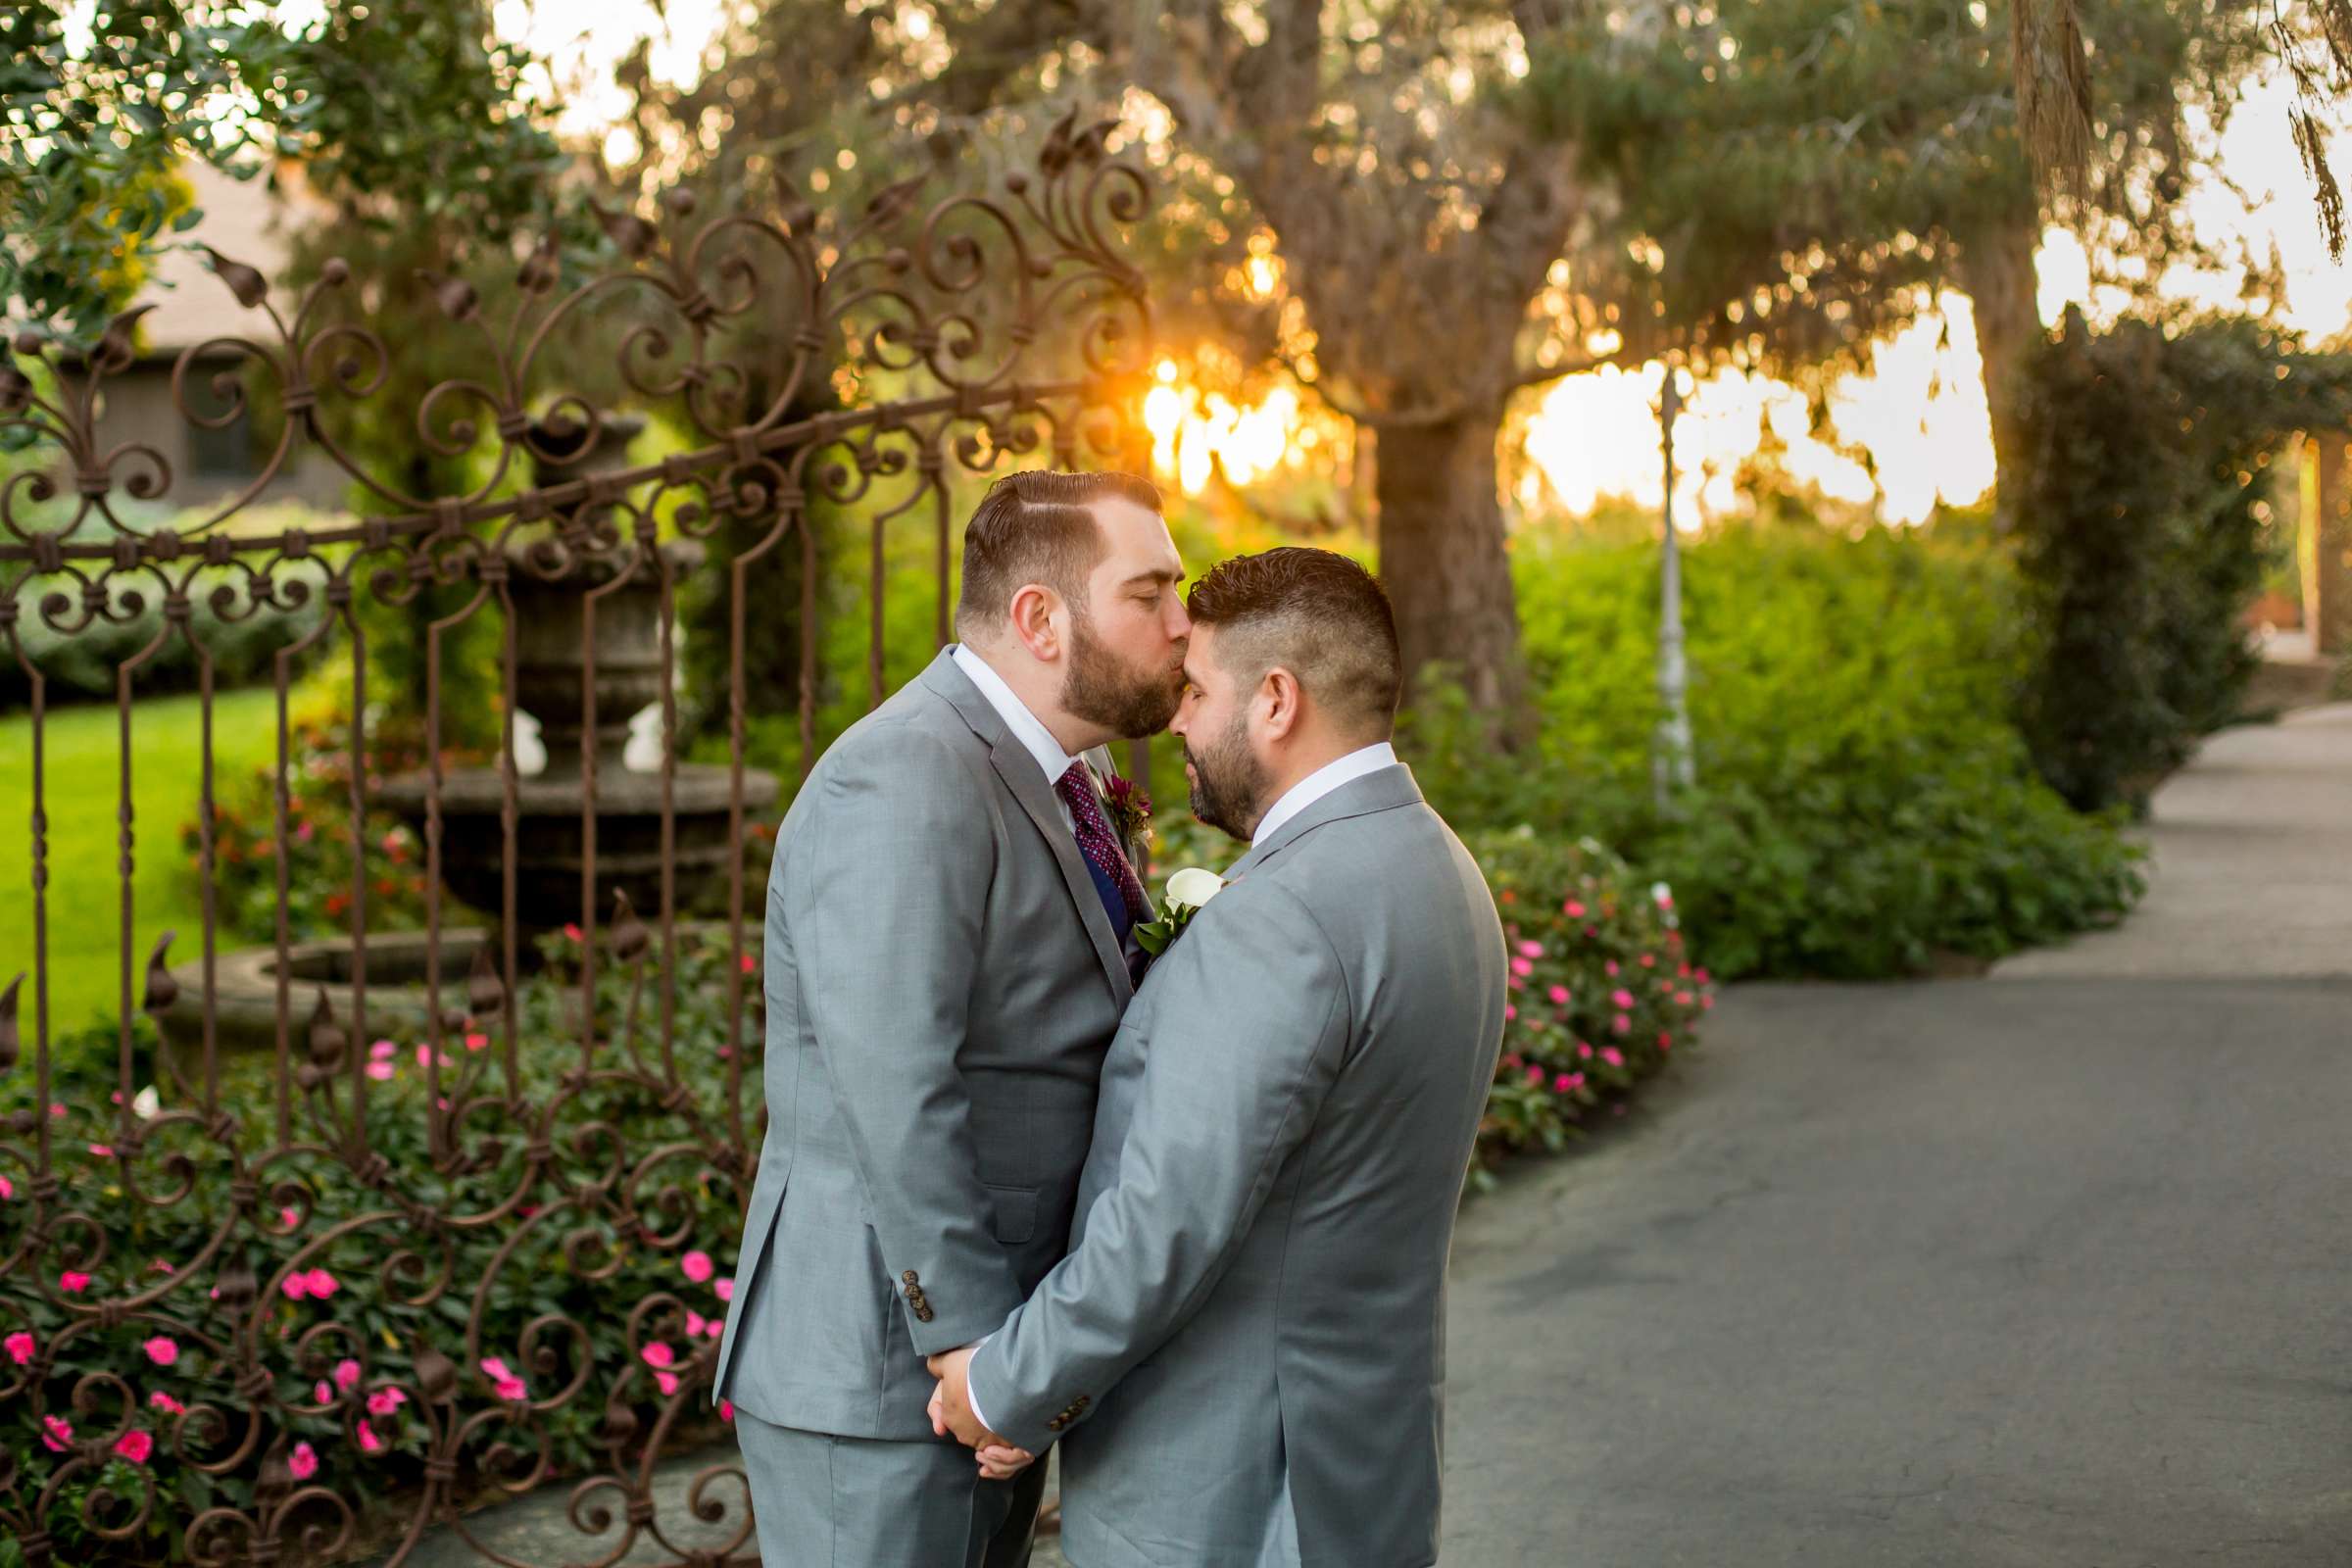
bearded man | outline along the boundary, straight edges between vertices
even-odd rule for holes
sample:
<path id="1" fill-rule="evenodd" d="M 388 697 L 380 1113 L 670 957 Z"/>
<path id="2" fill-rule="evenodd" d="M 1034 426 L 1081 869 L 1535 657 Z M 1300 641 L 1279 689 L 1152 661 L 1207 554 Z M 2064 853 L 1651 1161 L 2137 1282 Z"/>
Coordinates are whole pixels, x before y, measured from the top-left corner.
<path id="1" fill-rule="evenodd" d="M 1102 793 L 1110 768 L 1098 747 L 1165 728 L 1180 702 L 1190 627 L 1179 560 L 1152 485 L 1130 474 L 1051 472 L 1010 475 L 993 486 L 966 526 L 956 646 L 833 744 L 784 816 L 768 882 L 764 937 L 766 1130 L 713 1390 L 733 1403 L 764 1562 L 857 1568 L 1018 1568 L 1028 1557 L 1044 1467 L 995 1481 L 933 1431 L 926 1358 L 973 1345 L 1006 1319 L 1064 1253 L 1094 1121 L 1099 1076 L 1139 968 L 1131 929 L 1153 913 Z"/>

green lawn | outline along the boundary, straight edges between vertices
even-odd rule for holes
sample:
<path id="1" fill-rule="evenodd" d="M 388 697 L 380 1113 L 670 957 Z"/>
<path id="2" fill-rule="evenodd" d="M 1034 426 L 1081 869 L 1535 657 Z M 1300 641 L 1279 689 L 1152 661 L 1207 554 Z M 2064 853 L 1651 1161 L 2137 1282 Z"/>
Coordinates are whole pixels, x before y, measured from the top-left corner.
<path id="1" fill-rule="evenodd" d="M 51 712 L 45 723 L 49 965 L 53 1031 L 78 1027 L 119 1010 L 122 882 L 119 870 L 118 816 L 121 789 L 117 711 L 110 706 L 83 706 Z M 181 962 L 201 950 L 202 912 L 179 840 L 180 827 L 194 817 L 201 788 L 200 704 L 191 696 L 141 701 L 132 710 L 131 800 L 134 855 L 132 947 L 134 1007 L 147 952 L 163 929 L 176 930 L 172 958 Z M 21 971 L 28 975 L 19 999 L 23 1033 L 29 1051 L 33 1025 L 33 935 L 30 873 L 31 722 L 21 712 L 0 717 L 0 988 Z M 274 697 L 262 688 L 217 695 L 214 719 L 216 778 L 221 789 L 274 756 Z"/>

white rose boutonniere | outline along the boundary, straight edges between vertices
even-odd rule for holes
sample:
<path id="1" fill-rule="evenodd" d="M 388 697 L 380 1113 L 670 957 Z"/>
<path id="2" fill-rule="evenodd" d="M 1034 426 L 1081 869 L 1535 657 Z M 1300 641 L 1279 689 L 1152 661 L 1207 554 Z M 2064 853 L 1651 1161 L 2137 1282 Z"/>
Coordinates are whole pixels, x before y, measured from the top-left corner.
<path id="1" fill-rule="evenodd" d="M 1226 886 L 1217 874 L 1199 867 L 1188 867 L 1171 874 L 1164 887 L 1159 918 L 1134 926 L 1134 935 L 1145 952 L 1155 956 L 1163 954 L 1187 925 L 1195 913 Z"/>

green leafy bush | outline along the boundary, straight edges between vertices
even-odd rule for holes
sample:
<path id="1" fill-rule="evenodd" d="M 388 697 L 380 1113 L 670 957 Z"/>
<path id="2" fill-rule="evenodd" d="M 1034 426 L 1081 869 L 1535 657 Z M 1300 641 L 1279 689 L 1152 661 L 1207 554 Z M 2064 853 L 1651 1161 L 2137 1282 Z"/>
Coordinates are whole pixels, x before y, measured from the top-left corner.
<path id="1" fill-rule="evenodd" d="M 706 1405 L 745 1195 L 727 1152 L 741 1136 L 758 1143 L 757 1015 L 748 1022 L 744 1127 L 731 1131 L 724 943 L 686 937 L 674 971 L 659 963 L 659 947 L 599 964 L 596 1071 L 582 1073 L 576 948 L 553 938 L 547 972 L 521 992 L 515 1077 L 496 1021 L 467 1019 L 447 1037 L 433 1081 L 424 1041 L 319 1041 L 285 1088 L 293 1139 L 277 1135 L 280 1088 L 266 1062 L 228 1067 L 216 1124 L 185 1086 L 165 1082 L 160 1106 L 117 1108 L 112 1060 L 58 1060 L 46 1118 L 62 1204 L 76 1217 L 30 1234 L 32 1170 L 11 1162 L 0 1186 L 0 1534 L 22 1535 L 32 1498 L 76 1456 L 96 1461 L 64 1477 L 40 1514 L 61 1562 L 186 1560 L 180 1532 L 206 1507 L 253 1509 L 312 1484 L 351 1508 L 361 1541 L 377 1540 L 418 1505 L 428 1455 L 457 1460 L 440 1495 L 461 1505 L 496 1496 L 498 1484 L 631 1468 L 656 1437 L 673 1453 L 716 1430 Z M 126 1524 L 152 1486 L 156 1503 L 130 1540 L 101 1541 L 99 1530 Z M 295 1499 L 295 1523 L 336 1525 L 333 1507 Z M 665 990 L 676 1011 L 666 1052 L 656 1023 Z M 112 1323 L 90 1306 L 136 1298 L 140 1303 Z M 429 1107 L 436 1094 L 450 1108 L 436 1135 Z"/>
<path id="2" fill-rule="evenodd" d="M 2031 360 L 2026 384 L 2031 441 L 2012 502 L 2038 647 L 2020 706 L 2024 730 L 2042 775 L 2077 808 L 2144 807 L 2157 781 L 2189 756 L 2198 737 L 2232 719 L 2258 662 L 2242 620 L 2262 581 L 2268 504 L 2257 482 L 2296 428 L 2340 425 L 2352 408 L 2352 358 L 2307 355 L 2257 322 L 2225 318 L 2173 327 L 2129 320 L 2097 336 L 2070 310 L 2064 332 Z"/>
<path id="3" fill-rule="evenodd" d="M 1722 975 L 1883 976 L 1918 971 L 1944 951 L 1984 959 L 2118 917 L 2141 891 L 2134 855 L 2114 818 L 2077 816 L 2035 775 L 2008 712 L 2033 652 L 2018 631 L 2019 583 L 1996 546 L 1964 530 L 1845 538 L 1806 524 L 1733 528 L 1690 547 L 1684 565 L 1698 787 L 1661 810 L 1652 799 L 1648 755 L 1658 715 L 1654 677 L 1655 547 L 1649 542 L 1529 536 L 1516 554 L 1521 612 L 1543 728 L 1531 748 L 1497 757 L 1455 691 L 1442 683 L 1426 687 L 1404 725 L 1404 745 L 1431 799 L 1462 829 L 1528 824 L 1550 840 L 1596 839 L 1677 889 L 1690 943 Z"/>

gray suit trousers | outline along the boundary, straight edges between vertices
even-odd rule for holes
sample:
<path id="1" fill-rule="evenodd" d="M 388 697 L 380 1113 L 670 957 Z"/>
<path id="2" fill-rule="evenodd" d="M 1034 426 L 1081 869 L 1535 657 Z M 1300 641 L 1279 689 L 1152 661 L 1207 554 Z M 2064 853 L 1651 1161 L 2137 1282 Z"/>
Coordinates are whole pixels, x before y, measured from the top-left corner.
<path id="1" fill-rule="evenodd" d="M 866 1440 L 778 1427 L 738 1409 L 733 1420 L 746 1463 L 762 1568 L 1027 1568 L 1047 1466 L 1039 1462 L 1008 1483 L 981 1480 L 970 1451 L 950 1441 Z"/>

